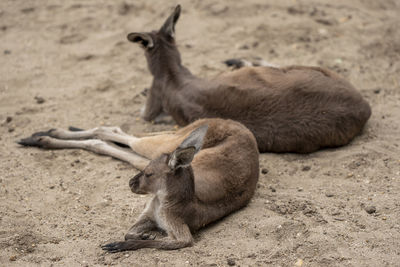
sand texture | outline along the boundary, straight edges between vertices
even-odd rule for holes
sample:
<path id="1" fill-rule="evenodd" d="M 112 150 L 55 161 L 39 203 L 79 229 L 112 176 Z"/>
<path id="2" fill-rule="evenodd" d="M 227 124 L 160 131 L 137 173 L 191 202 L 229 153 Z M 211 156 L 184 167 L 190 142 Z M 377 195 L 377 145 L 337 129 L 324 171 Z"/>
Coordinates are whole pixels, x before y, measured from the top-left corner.
<path id="1" fill-rule="evenodd" d="M 232 57 L 254 58 L 260 57 L 275 65 L 316 65 L 328 68 L 347 78 L 358 89 L 372 107 L 372 115 L 362 134 L 347 146 L 306 155 L 265 153 L 260 156 L 260 179 L 255 195 L 249 206 L 194 235 L 195 246 L 175 251 L 161 251 L 150 249 L 113 254 L 102 252 L 100 245 L 110 241 L 121 240 L 142 210 L 147 198 L 132 194 L 127 183 L 138 171 L 124 162 L 80 150 L 60 150 L 54 151 L 20 147 L 15 141 L 37 131 L 56 127 L 65 128 L 71 125 L 84 128 L 106 125 L 119 126 L 129 134 L 174 129 L 174 123 L 154 124 L 144 122 L 138 114 L 146 99 L 141 93 L 152 81 L 141 47 L 126 41 L 128 32 L 157 30 L 175 5 L 176 1 L 72 1 L 50 0 L 24 1 L 1 0 L 0 5 L 0 222 L 0 266 L 248 266 L 400 266 L 400 2 L 395 0 L 316 0 L 312 1 L 288 0 L 250 0 L 242 1 L 180 0 L 183 10 L 176 28 L 176 39 L 185 65 L 198 76 L 211 77 L 227 69 L 221 62 Z"/>

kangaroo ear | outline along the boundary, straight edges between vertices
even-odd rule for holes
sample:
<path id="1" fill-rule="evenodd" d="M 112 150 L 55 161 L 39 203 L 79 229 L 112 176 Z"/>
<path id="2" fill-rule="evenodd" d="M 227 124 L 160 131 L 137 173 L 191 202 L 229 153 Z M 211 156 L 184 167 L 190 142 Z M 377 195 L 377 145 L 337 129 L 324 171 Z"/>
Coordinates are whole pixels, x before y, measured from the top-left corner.
<path id="1" fill-rule="evenodd" d="M 203 125 L 192 132 L 178 147 L 170 156 L 169 160 L 168 165 L 172 170 L 176 169 L 180 167 L 185 167 L 189 166 L 193 159 L 195 154 L 201 150 L 203 143 L 203 141 L 208 129 L 208 125 Z"/>
<path id="2" fill-rule="evenodd" d="M 167 19 L 164 23 L 162 27 L 160 28 L 159 32 L 163 33 L 173 38 L 174 38 L 175 34 L 175 25 L 179 18 L 181 10 L 181 6 L 179 5 L 177 5 L 175 9 L 172 13 Z"/>
<path id="3" fill-rule="evenodd" d="M 140 45 L 144 48 L 152 48 L 154 45 L 153 39 L 149 34 L 145 33 L 129 33 L 127 37 L 128 40 L 132 42 L 142 44 Z"/>
<path id="4" fill-rule="evenodd" d="M 174 151 L 170 156 L 170 158 L 168 164 L 169 168 L 172 170 L 189 166 L 191 163 L 196 153 L 196 151 L 195 147 L 189 147 L 187 148 L 179 148 Z"/>

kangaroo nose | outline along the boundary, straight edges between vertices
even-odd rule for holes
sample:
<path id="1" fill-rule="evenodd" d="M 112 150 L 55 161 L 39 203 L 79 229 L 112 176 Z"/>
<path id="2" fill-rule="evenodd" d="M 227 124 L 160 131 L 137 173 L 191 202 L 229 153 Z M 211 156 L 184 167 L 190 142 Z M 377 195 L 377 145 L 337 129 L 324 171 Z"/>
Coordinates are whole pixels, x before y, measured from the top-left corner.
<path id="1" fill-rule="evenodd" d="M 134 178 L 131 178 L 129 182 L 129 187 L 132 188 L 134 184 L 135 183 Z"/>
<path id="2" fill-rule="evenodd" d="M 129 187 L 132 189 L 138 186 L 139 182 L 139 178 L 143 175 L 143 172 L 141 172 L 139 173 L 132 178 L 130 179 L 129 183 Z"/>

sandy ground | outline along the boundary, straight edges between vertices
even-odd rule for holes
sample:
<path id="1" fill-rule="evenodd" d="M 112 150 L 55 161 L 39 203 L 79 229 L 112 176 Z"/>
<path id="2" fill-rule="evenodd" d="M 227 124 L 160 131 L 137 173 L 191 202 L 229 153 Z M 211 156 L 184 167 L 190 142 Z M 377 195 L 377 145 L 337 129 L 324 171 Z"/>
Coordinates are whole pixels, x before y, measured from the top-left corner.
<path id="1" fill-rule="evenodd" d="M 88 152 L 67 150 L 49 151 L 18 146 L 15 141 L 35 131 L 72 125 L 87 128 L 103 125 L 118 125 L 130 134 L 174 128 L 173 124 L 152 125 L 139 119 L 139 110 L 146 99 L 139 93 L 150 84 L 151 80 L 141 48 L 125 40 L 128 32 L 158 29 L 176 1 L 21 1 L 1 0 L 0 5 L 0 180 L 0 266 L 100 266 L 107 265 L 130 266 L 227 266 L 400 266 L 400 86 L 400 5 L 399 1 L 354 0 L 274 1 L 270 0 L 220 1 L 181 0 L 183 12 L 177 26 L 177 39 L 184 63 L 195 73 L 202 76 L 212 76 L 227 69 L 221 62 L 227 58 L 260 56 L 271 63 L 281 65 L 299 64 L 324 66 L 340 73 L 353 83 L 372 106 L 373 114 L 362 134 L 346 147 L 321 151 L 308 155 L 262 153 L 260 160 L 263 170 L 255 196 L 248 207 L 195 234 L 195 246 L 176 251 L 159 251 L 151 249 L 108 255 L 98 247 L 108 241 L 120 240 L 140 213 L 147 198 L 132 194 L 126 183 L 137 171 L 127 164 Z"/>

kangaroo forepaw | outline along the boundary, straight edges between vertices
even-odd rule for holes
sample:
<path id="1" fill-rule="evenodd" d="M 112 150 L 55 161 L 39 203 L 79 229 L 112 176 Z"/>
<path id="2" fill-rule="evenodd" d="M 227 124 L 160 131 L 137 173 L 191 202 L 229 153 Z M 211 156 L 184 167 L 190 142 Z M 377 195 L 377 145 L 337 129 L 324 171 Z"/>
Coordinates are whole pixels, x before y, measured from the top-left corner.
<path id="1" fill-rule="evenodd" d="M 124 242 L 112 242 L 114 243 L 109 243 L 105 245 L 101 246 L 102 249 L 111 253 L 114 253 L 124 251 L 123 247 L 123 243 L 126 243 Z"/>
<path id="2" fill-rule="evenodd" d="M 139 248 L 139 247 L 135 241 L 124 241 L 120 242 L 115 242 L 109 243 L 100 247 L 107 252 L 113 253 L 120 252 L 128 250 L 135 250 Z"/>

